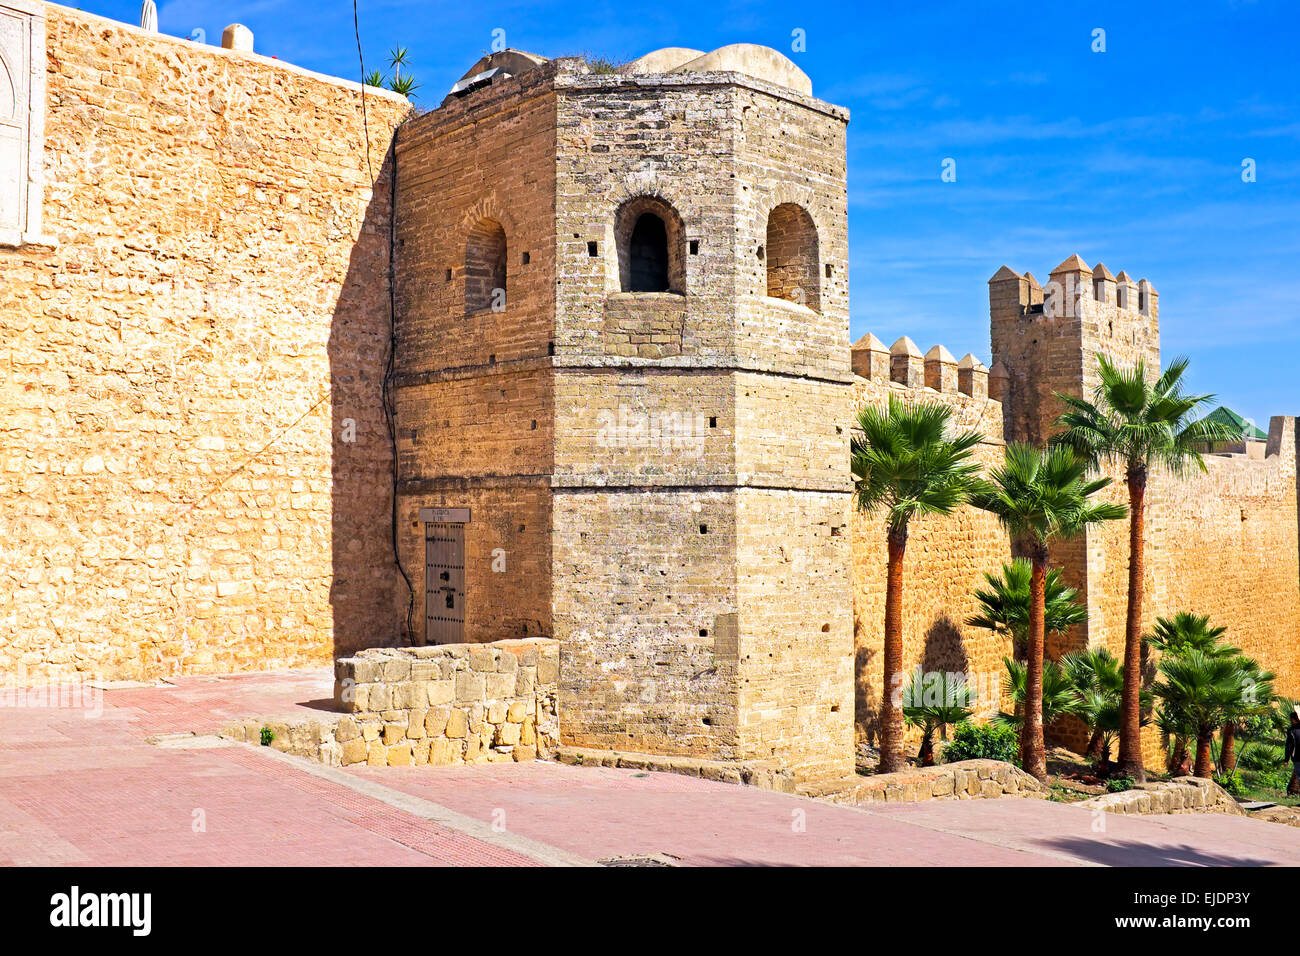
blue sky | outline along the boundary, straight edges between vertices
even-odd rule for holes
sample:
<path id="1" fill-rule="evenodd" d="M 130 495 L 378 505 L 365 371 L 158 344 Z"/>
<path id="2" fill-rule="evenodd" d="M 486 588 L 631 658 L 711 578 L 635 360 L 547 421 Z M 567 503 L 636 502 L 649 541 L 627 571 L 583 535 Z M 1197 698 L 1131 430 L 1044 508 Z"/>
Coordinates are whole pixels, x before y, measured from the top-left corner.
<path id="1" fill-rule="evenodd" d="M 852 336 L 872 331 L 887 342 L 908 333 L 925 349 L 935 342 L 988 359 L 987 280 L 1002 263 L 1045 279 L 1051 268 L 1072 253 L 1152 281 L 1160 293 L 1163 354 L 1191 356 L 1191 384 L 1267 427 L 1269 414 L 1300 414 L 1300 10 L 1293 0 L 1187 0 L 1177 3 L 820 2 L 539 2 L 360 0 L 361 34 L 369 70 L 396 44 L 408 46 L 420 105 L 433 106 L 503 28 L 507 45 L 550 56 L 590 52 L 624 60 L 668 44 L 708 49 L 736 41 L 768 44 L 791 56 L 812 78 L 816 95 L 848 107 Z M 160 29 L 184 37 L 201 28 L 215 44 L 224 25 L 237 20 L 255 31 L 257 50 L 324 73 L 358 77 L 351 5 L 333 0 L 161 0 Z M 85 10 L 138 23 L 136 0 L 87 0 Z M 956 182 L 940 181 L 944 159 L 956 160 Z M 1242 182 L 1242 162 L 1255 160 L 1256 182 Z M 790 49 L 795 29 L 806 32 L 806 52 Z M 1092 52 L 1097 28 L 1105 30 L 1105 52 Z"/>

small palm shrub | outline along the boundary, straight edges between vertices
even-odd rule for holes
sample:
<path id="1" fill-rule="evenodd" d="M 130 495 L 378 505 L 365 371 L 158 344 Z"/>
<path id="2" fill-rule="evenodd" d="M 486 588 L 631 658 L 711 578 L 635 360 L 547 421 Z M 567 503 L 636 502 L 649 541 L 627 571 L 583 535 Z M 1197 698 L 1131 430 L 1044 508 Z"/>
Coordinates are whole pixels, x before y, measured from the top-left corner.
<path id="1" fill-rule="evenodd" d="M 964 720 L 955 727 L 951 739 L 943 750 L 943 761 L 949 763 L 972 759 L 990 759 L 1020 765 L 1018 733 L 1014 727 L 1003 723 L 974 724 Z"/>
<path id="2" fill-rule="evenodd" d="M 1081 704 L 1080 698 L 1072 682 L 1055 661 L 1047 661 L 1043 667 L 1041 685 L 1041 719 L 1045 726 L 1066 715 L 1077 713 Z M 1000 713 L 996 720 L 1019 729 L 1024 723 L 1024 716 L 1028 677 L 1026 664 L 1004 657 L 1003 661 L 1007 671 L 1003 686 L 1012 698 L 1014 713 Z"/>
<path id="3" fill-rule="evenodd" d="M 918 759 L 921 766 L 931 766 L 935 763 L 933 738 L 936 731 L 946 740 L 946 727 L 966 720 L 971 714 L 971 690 L 960 676 L 941 673 L 923 674 L 918 671 L 904 691 L 902 708 L 905 722 L 909 725 L 921 728 L 923 736 Z"/>
<path id="4" fill-rule="evenodd" d="M 1252 741 L 1244 745 L 1238 757 L 1238 766 L 1243 769 L 1253 771 L 1268 771 L 1278 768 L 1283 762 L 1284 752 L 1282 747 L 1262 742 Z"/>
<path id="5" fill-rule="evenodd" d="M 1105 785 L 1107 792 L 1114 793 L 1129 790 L 1133 788 L 1135 782 L 1133 777 L 1129 775 L 1118 776 L 1112 777 L 1106 781 Z"/>

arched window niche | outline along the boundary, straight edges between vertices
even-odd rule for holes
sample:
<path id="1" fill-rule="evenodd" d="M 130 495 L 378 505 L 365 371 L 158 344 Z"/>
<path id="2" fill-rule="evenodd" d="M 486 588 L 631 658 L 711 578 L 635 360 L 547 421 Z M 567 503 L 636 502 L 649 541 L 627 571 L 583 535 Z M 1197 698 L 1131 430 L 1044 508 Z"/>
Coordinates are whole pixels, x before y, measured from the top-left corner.
<path id="1" fill-rule="evenodd" d="M 497 220 L 485 217 L 479 220 L 471 230 L 466 242 L 465 259 L 465 311 L 469 313 L 487 310 L 504 311 L 506 303 L 507 277 L 507 242 L 504 228 Z"/>
<path id="2" fill-rule="evenodd" d="M 811 216 L 803 207 L 792 203 L 784 203 L 775 207 L 769 215 L 762 257 L 766 264 L 766 296 L 794 302 L 820 312 L 820 284 L 819 243 L 815 225 Z"/>
<path id="3" fill-rule="evenodd" d="M 683 221 L 672 206 L 656 197 L 643 196 L 631 199 L 620 206 L 615 217 L 615 239 L 618 261 L 618 291 L 633 293 L 668 293 L 685 294 L 685 246 Z"/>

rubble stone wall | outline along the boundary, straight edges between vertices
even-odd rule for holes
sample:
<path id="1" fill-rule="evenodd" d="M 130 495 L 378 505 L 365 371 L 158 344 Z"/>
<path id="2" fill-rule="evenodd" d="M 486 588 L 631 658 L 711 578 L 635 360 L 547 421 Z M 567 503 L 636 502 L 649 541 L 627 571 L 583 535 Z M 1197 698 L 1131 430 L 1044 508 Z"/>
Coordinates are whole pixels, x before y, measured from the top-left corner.
<path id="1" fill-rule="evenodd" d="M 382 766 L 440 765 L 554 758 L 559 742 L 557 703 L 559 645 L 554 639 L 536 638 L 477 644 L 449 644 L 425 647 L 368 649 L 336 662 L 336 703 L 347 713 L 333 727 L 339 765 L 363 763 Z"/>

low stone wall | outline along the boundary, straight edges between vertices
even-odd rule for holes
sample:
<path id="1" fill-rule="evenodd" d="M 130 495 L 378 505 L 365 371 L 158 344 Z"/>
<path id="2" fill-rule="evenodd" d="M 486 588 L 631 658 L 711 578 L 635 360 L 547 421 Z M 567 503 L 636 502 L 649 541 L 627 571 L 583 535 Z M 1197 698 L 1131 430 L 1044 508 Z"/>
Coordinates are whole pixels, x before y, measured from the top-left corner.
<path id="1" fill-rule="evenodd" d="M 1140 784 L 1129 790 L 1101 795 L 1079 802 L 1078 806 L 1122 814 L 1158 814 L 1200 812 L 1219 812 L 1244 816 L 1246 812 L 1229 793 L 1211 779 L 1186 776 L 1169 781 Z"/>
<path id="2" fill-rule="evenodd" d="M 272 731 L 271 748 L 338 767 L 364 763 L 372 765 L 445 765 L 554 758 L 559 748 L 558 703 L 559 642 L 544 637 L 491 643 L 368 649 L 336 662 L 335 700 L 341 714 L 318 717 L 259 717 L 240 720 L 222 728 L 221 735 L 249 743 L 260 743 L 263 728 Z"/>
<path id="3" fill-rule="evenodd" d="M 487 643 L 368 649 L 336 662 L 335 699 L 345 714 L 334 728 L 341 766 L 362 763 L 374 765 L 453 764 L 553 758 L 559 745 L 558 696 L 559 642 L 542 637 Z"/>
<path id="4" fill-rule="evenodd" d="M 822 796 L 826 801 L 844 804 L 900 803 L 939 799 L 958 799 L 1020 797 L 1045 798 L 1048 792 L 1047 788 L 1021 769 L 1001 761 L 979 759 L 962 761 L 925 768 L 914 768 L 894 773 L 863 776 L 853 786 Z"/>
<path id="5" fill-rule="evenodd" d="M 746 785 L 788 793 L 797 793 L 796 779 L 778 768 L 761 762 L 757 763 L 725 761 L 679 756 L 669 756 L 574 747 L 560 747 L 557 760 L 568 765 L 612 767 L 657 772 L 675 773 L 720 782 Z"/>

